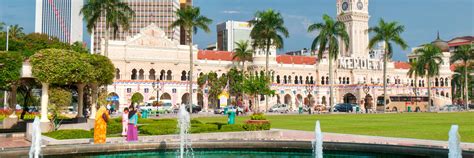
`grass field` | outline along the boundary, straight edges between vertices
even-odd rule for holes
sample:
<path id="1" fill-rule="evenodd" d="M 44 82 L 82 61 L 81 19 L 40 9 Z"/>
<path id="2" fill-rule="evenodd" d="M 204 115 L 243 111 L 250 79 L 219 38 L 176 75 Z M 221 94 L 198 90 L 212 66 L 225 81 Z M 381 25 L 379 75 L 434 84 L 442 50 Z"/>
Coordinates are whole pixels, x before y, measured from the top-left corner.
<path id="1" fill-rule="evenodd" d="M 460 132 L 462 142 L 474 142 L 474 112 L 463 112 L 461 113 L 414 113 L 392 114 L 345 114 L 323 115 L 266 115 L 267 119 L 272 123 L 272 128 L 288 129 L 310 131 L 314 130 L 315 120 L 320 120 L 322 131 L 325 132 L 351 134 L 392 137 L 411 138 L 448 141 L 448 132 L 452 124 L 458 124 L 460 127 Z M 227 117 L 206 117 L 197 119 L 203 122 L 226 122 Z M 242 123 L 250 118 L 247 116 L 239 116 L 236 120 L 237 123 Z"/>

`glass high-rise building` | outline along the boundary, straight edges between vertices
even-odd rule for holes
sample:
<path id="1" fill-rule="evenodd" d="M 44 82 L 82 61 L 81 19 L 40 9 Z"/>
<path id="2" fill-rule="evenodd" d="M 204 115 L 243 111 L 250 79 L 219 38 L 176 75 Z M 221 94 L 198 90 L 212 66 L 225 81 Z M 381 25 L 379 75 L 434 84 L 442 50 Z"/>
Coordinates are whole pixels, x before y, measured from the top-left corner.
<path id="1" fill-rule="evenodd" d="M 180 40 L 180 27 L 173 28 L 169 26 L 178 18 L 175 13 L 180 7 L 183 0 L 122 0 L 126 3 L 135 11 L 135 16 L 130 23 L 130 28 L 126 31 L 122 30 L 118 31 L 114 38 L 113 29 L 110 29 L 110 39 L 124 40 L 128 37 L 132 37 L 140 32 L 141 29 L 153 24 L 161 28 L 165 32 L 167 37 L 172 40 Z M 94 30 L 91 43 L 94 44 L 92 49 L 96 52 L 100 52 L 100 47 L 101 39 L 105 38 L 105 19 L 106 18 L 102 17 Z"/>
<path id="2" fill-rule="evenodd" d="M 42 33 L 59 38 L 61 42 L 72 43 L 83 40 L 83 17 L 79 14 L 82 7 L 84 3 L 84 0 L 36 0 L 35 21 L 35 32 Z"/>

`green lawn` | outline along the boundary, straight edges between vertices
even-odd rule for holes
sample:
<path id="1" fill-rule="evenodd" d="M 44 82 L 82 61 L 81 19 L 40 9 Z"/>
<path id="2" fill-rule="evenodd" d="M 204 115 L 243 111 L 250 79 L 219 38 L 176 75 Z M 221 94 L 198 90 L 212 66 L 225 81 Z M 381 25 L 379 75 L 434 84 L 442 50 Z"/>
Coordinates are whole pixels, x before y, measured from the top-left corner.
<path id="1" fill-rule="evenodd" d="M 315 126 L 315 121 L 320 120 L 322 131 L 327 132 L 365 135 L 394 137 L 411 138 L 437 140 L 448 140 L 448 132 L 452 124 L 458 124 L 460 127 L 460 133 L 462 142 L 474 142 L 474 112 L 464 112 L 460 113 L 414 113 L 392 114 L 373 114 L 367 115 L 363 114 L 325 115 L 267 115 L 267 119 L 271 121 L 273 128 L 313 131 Z M 203 122 L 226 122 L 227 117 L 205 117 L 207 118 L 196 118 Z M 248 116 L 238 116 L 236 122 L 241 123 L 249 119 Z"/>

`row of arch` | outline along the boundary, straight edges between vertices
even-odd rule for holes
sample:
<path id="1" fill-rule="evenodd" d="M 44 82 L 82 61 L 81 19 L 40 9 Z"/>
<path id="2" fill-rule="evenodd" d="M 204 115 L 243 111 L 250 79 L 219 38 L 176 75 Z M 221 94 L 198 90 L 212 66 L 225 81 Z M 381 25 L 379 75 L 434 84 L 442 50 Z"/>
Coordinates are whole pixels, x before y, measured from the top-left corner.
<path id="1" fill-rule="evenodd" d="M 145 72 L 143 69 L 139 69 L 137 72 L 137 69 L 132 69 L 132 74 L 131 72 L 130 79 L 133 80 L 145 80 Z M 161 70 L 159 74 L 159 80 L 171 80 L 173 79 L 171 70 Z M 148 72 L 148 76 L 147 80 L 155 80 L 157 79 L 156 72 L 154 69 L 150 69 Z M 185 81 L 189 80 L 189 71 L 187 71 L 187 72 L 183 70 L 180 77 L 181 81 Z M 121 79 L 120 69 L 116 68 L 115 71 L 115 79 Z"/>

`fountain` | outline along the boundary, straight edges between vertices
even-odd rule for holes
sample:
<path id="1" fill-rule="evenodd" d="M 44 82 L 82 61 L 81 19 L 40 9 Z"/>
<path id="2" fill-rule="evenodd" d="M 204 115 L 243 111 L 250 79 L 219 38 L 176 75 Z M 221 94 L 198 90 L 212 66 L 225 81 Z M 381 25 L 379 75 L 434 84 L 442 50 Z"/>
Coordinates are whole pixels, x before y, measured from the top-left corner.
<path id="1" fill-rule="evenodd" d="M 449 132 L 448 149 L 449 147 L 449 158 L 462 158 L 462 150 L 460 144 L 460 136 L 458 132 L 459 126 L 457 125 L 452 125 L 452 126 Z"/>
<path id="2" fill-rule="evenodd" d="M 32 128 L 31 137 L 32 137 L 31 141 L 31 145 L 29 153 L 29 158 L 38 158 L 40 154 L 41 150 L 41 133 L 40 120 L 38 116 L 36 116 L 33 123 L 32 124 Z"/>
<path id="3" fill-rule="evenodd" d="M 313 147 L 313 154 L 315 157 L 316 158 L 323 158 L 323 136 L 321 131 L 319 119 L 317 122 L 316 120 L 315 133 L 315 138 L 313 142 L 312 141 Z"/>
<path id="4" fill-rule="evenodd" d="M 192 154 L 191 142 L 190 141 L 188 137 L 189 136 L 190 120 L 190 116 L 186 109 L 184 105 L 181 105 L 179 110 L 178 117 L 178 127 L 180 131 L 179 133 L 180 135 L 180 148 L 179 155 L 180 153 L 180 158 L 183 158 L 184 156 L 188 157 L 188 155 Z"/>

